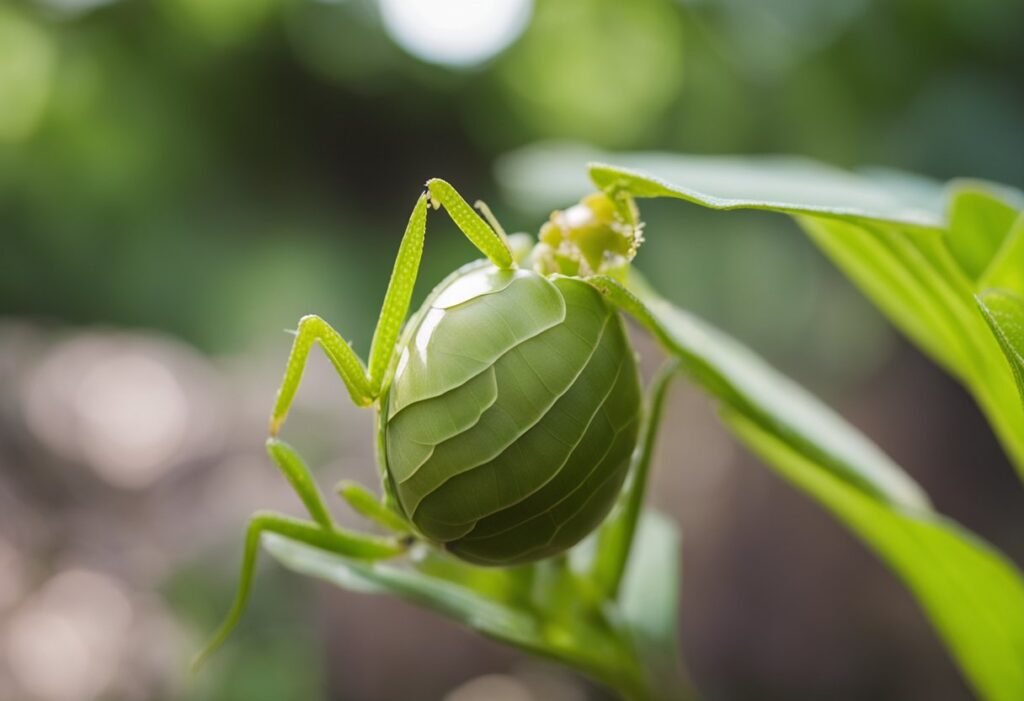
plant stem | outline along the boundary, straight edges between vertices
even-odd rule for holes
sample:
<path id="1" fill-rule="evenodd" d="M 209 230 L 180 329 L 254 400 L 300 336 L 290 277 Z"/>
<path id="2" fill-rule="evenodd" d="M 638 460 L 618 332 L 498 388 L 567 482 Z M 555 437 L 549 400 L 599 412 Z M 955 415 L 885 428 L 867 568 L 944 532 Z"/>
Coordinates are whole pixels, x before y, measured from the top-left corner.
<path id="1" fill-rule="evenodd" d="M 609 600 L 615 600 L 618 596 L 623 576 L 627 566 L 644 500 L 653 452 L 669 382 L 679 368 L 679 361 L 672 359 L 662 364 L 649 386 L 647 404 L 644 409 L 644 417 L 627 483 L 621 494 L 616 512 L 601 530 L 598 543 L 598 556 L 595 560 L 592 577 L 604 597 Z"/>

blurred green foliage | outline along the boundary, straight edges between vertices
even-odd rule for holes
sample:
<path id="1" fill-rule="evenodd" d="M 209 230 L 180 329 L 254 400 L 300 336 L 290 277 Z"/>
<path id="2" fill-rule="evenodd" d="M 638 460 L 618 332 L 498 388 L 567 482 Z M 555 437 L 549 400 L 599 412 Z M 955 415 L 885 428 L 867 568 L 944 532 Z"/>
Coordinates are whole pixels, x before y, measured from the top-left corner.
<path id="1" fill-rule="evenodd" d="M 345 300 L 382 290 L 387 262 L 421 181 L 442 174 L 472 195 L 495 198 L 488 167 L 498 153 L 543 137 L 573 138 L 604 146 L 704 152 L 791 152 L 849 165 L 872 162 L 946 176 L 975 175 L 1024 184 L 1024 101 L 1020 88 L 1024 49 L 1012 29 L 1024 25 L 1024 6 L 1013 2 L 955 3 L 777 0 L 765 3 L 653 0 L 631 3 L 539 0 L 526 33 L 502 55 L 470 69 L 450 70 L 412 59 L 389 40 L 370 0 L 325 3 L 301 0 L 114 2 L 44 0 L 9 4 L 0 15 L 0 226 L 6 246 L 0 269 L 0 303 L 5 311 L 84 322 L 102 321 L 167 328 L 209 348 L 241 348 L 314 306 L 320 313 L 342 319 L 362 346 L 372 326 L 373 307 Z M 691 258 L 748 266 L 735 253 L 747 244 L 724 234 L 697 239 Z M 470 252 L 438 235 L 430 243 L 428 282 Z M 515 218 L 494 202 L 500 214 L 533 231 L 537 213 Z M 685 285 L 702 288 L 710 276 L 691 271 Z M 752 228 L 706 221 L 700 227 Z M 779 257 L 803 253 L 780 248 Z"/>

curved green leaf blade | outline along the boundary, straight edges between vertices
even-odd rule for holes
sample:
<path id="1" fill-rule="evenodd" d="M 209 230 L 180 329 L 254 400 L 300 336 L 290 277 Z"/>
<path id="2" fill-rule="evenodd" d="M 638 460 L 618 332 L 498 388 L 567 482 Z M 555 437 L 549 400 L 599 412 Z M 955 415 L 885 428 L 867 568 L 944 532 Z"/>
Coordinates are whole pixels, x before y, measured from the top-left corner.
<path id="1" fill-rule="evenodd" d="M 963 269 L 973 280 L 980 277 L 1000 247 L 1016 216 L 1017 209 L 984 184 L 964 180 L 951 188 L 949 210 L 948 240 L 950 248 Z"/>
<path id="2" fill-rule="evenodd" d="M 844 481 L 888 504 L 915 511 L 929 509 L 927 497 L 913 481 L 877 447 L 826 406 L 789 379 L 775 371 L 745 347 L 699 319 L 657 296 L 635 272 L 631 272 L 628 289 L 612 278 L 596 277 L 588 280 L 613 303 L 634 317 L 652 333 L 669 352 L 680 360 L 686 373 L 717 399 L 773 434 L 781 436 Z"/>
<path id="3" fill-rule="evenodd" d="M 897 223 L 927 229 L 936 229 L 942 226 L 941 214 L 916 206 L 909 206 L 888 188 L 877 185 L 869 179 L 806 159 L 782 157 L 747 158 L 678 156 L 643 154 L 630 160 L 643 163 L 644 171 L 597 163 L 589 165 L 591 178 L 600 188 L 623 189 L 638 197 L 672 197 L 720 210 L 759 209 L 797 214 L 811 214 L 849 219 L 864 219 Z"/>
<path id="4" fill-rule="evenodd" d="M 811 239 L 910 338 L 950 373 L 962 379 L 970 374 L 975 353 L 971 329 L 976 333 L 979 319 L 973 317 L 965 300 L 971 296 L 971 287 L 965 277 L 954 268 L 945 277 L 938 272 L 929 257 L 942 258 L 940 233 L 905 229 L 887 222 L 850 221 L 804 216 L 797 221 Z M 947 271 L 952 267 L 944 260 Z"/>
<path id="5" fill-rule="evenodd" d="M 1021 211 L 999 249 L 993 257 L 979 283 L 979 289 L 1000 288 L 1014 292 L 1019 296 L 1024 297 L 1024 212 Z"/>
<path id="6" fill-rule="evenodd" d="M 994 701 L 1012 701 L 1024 698 L 1024 583 L 1018 570 L 1002 555 L 954 523 L 935 514 L 910 514 L 891 508 L 848 486 L 804 455 L 739 414 L 730 410 L 723 412 L 727 424 L 757 455 L 840 519 L 885 561 L 911 590 L 980 697 Z"/>
<path id="7" fill-rule="evenodd" d="M 952 198 L 952 224 L 921 195 L 919 182 L 912 187 L 885 187 L 881 181 L 797 159 L 729 158 L 647 154 L 625 155 L 625 162 L 644 171 L 601 164 L 590 165 L 591 178 L 600 188 L 627 192 L 638 197 L 667 197 L 693 202 L 714 209 L 763 209 L 792 215 L 812 239 L 914 342 L 969 388 L 1024 479 L 1024 411 L 1000 347 L 973 300 L 981 284 L 1016 285 L 1022 273 L 1024 234 L 1009 225 L 1024 200 L 1024 195 L 1009 187 L 975 181 L 954 181 L 946 191 Z"/>
<path id="8" fill-rule="evenodd" d="M 630 291 L 607 277 L 591 280 L 611 301 L 635 317 L 654 334 L 669 353 L 679 358 L 692 379 L 721 403 L 726 423 L 760 456 L 843 521 L 889 564 L 910 588 L 974 688 L 986 699 L 1001 701 L 1024 698 L 1024 582 L 1019 571 L 997 551 L 929 508 L 917 485 L 868 440 L 823 405 L 731 339 L 656 296 L 639 281 L 631 282 Z"/>
<path id="9" fill-rule="evenodd" d="M 322 579 L 347 590 L 372 594 L 387 593 L 428 608 L 492 636 L 529 649 L 543 648 L 543 643 L 535 622 L 522 611 L 518 611 L 494 596 L 483 593 L 470 584 L 424 574 L 413 568 L 391 562 L 365 562 L 345 557 L 276 535 L 264 537 L 264 547 L 276 559 L 288 568 L 305 575 Z"/>
<path id="10" fill-rule="evenodd" d="M 1004 290 L 989 290 L 979 296 L 978 303 L 987 321 L 990 325 L 1005 354 L 1017 383 L 1022 403 L 1024 403 L 1024 298 Z"/>
<path id="11" fill-rule="evenodd" d="M 674 526 L 664 519 L 650 514 L 641 521 L 643 546 L 629 564 L 625 578 L 624 606 L 603 614 L 595 608 L 585 581 L 558 559 L 520 568 L 481 568 L 429 551 L 414 560 L 367 562 L 348 558 L 276 535 L 265 536 L 263 545 L 272 556 L 289 569 L 351 591 L 372 594 L 388 594 L 433 611 L 495 639 L 570 666 L 637 701 L 677 698 L 673 687 L 662 691 L 658 682 L 682 677 L 665 676 L 674 671 L 664 655 L 675 656 L 675 635 L 678 550 L 678 535 Z M 670 615 L 659 620 L 650 605 L 662 607 Z M 662 651 L 648 659 L 647 655 L 660 646 Z"/>
<path id="12" fill-rule="evenodd" d="M 942 237 L 928 237 L 882 222 L 853 222 L 801 216 L 798 221 L 809 236 L 866 294 L 900 328 L 926 352 L 970 390 L 1014 463 L 1020 476 L 1024 479 L 1024 411 L 998 342 L 979 311 L 974 298 L 976 288 L 955 262 Z M 992 272 L 1003 280 L 1020 274 L 1012 259 L 1024 255 L 1024 245 L 1019 250 L 1012 245 L 1017 239 L 1010 237 L 1003 242 L 1007 264 Z"/>

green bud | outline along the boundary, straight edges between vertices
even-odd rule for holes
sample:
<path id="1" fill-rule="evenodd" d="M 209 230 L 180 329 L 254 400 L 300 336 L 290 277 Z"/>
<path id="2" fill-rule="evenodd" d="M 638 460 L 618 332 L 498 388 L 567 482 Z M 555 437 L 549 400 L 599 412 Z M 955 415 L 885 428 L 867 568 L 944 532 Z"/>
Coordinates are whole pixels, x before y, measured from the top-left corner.
<path id="1" fill-rule="evenodd" d="M 543 274 L 557 273 L 578 276 L 613 273 L 626 267 L 633 258 L 642 240 L 642 228 L 633 198 L 613 199 L 604 193 L 598 192 L 584 197 L 579 203 L 565 210 L 556 210 L 541 228 L 533 255 L 534 267 Z"/>

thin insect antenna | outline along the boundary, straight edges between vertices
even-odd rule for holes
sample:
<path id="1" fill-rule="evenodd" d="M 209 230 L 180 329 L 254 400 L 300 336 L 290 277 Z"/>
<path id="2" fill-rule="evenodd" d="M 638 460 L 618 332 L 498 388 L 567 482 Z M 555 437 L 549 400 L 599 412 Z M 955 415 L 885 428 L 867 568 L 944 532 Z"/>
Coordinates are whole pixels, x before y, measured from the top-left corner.
<path id="1" fill-rule="evenodd" d="M 487 204 L 480 200 L 474 201 L 474 207 L 479 210 L 484 218 L 488 223 L 507 244 L 508 242 L 508 237 L 505 231 Z"/>

